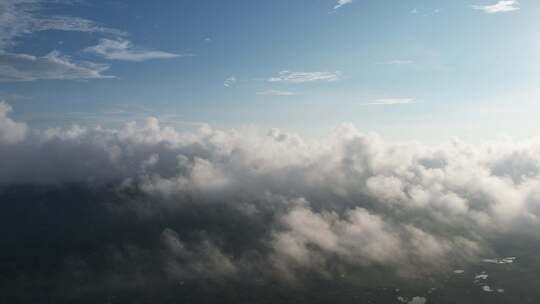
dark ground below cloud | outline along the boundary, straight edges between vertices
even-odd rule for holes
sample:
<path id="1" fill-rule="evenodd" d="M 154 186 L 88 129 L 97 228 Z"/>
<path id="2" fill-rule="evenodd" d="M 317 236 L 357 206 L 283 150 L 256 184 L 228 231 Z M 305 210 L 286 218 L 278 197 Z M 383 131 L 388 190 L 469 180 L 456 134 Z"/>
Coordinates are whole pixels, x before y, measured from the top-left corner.
<path id="1" fill-rule="evenodd" d="M 536 286 L 540 274 L 539 241 L 520 237 L 506 237 L 493 245 L 506 255 L 519 257 L 515 263 L 502 265 L 479 262 L 471 265 L 464 265 L 464 274 L 456 274 L 451 271 L 414 279 L 398 278 L 383 266 L 359 267 L 347 266 L 338 260 L 325 274 L 308 272 L 301 273 L 296 282 L 288 282 L 268 276 L 264 269 L 239 270 L 234 276 L 218 276 L 211 272 L 198 269 L 175 275 L 167 271 L 167 253 L 160 238 L 164 229 L 173 229 L 188 247 L 203 240 L 212 240 L 227 256 L 236 257 L 246 254 L 253 257 L 238 263 L 254 263 L 267 249 L 262 241 L 269 235 L 269 226 L 272 222 L 272 212 L 264 212 L 257 217 L 247 216 L 226 204 L 199 205 L 185 201 L 185 207 L 172 210 L 156 210 L 136 193 L 122 193 L 107 187 L 92 188 L 80 185 L 58 186 L 21 186 L 3 187 L 0 191 L 0 303 L 249 303 L 400 303 L 398 296 L 408 303 L 415 295 L 427 299 L 427 303 L 536 303 L 540 298 L 540 291 Z M 143 215 L 133 207 L 144 203 L 152 214 Z M 484 281 L 474 283 L 474 276 L 484 271 L 490 276 Z M 482 291 L 484 284 L 495 290 L 504 289 L 503 293 Z M 188 269 L 195 260 L 182 260 Z"/>

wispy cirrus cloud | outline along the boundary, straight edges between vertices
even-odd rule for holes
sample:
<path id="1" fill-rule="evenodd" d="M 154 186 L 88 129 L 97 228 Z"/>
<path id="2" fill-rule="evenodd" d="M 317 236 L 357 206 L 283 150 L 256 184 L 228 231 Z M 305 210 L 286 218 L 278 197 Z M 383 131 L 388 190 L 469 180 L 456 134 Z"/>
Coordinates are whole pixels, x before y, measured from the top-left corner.
<path id="1" fill-rule="evenodd" d="M 269 82 L 275 82 L 298 83 L 302 83 L 320 81 L 324 81 L 329 82 L 338 81 L 341 76 L 341 71 L 329 72 L 294 72 L 285 70 L 278 73 L 279 74 L 268 79 Z"/>
<path id="2" fill-rule="evenodd" d="M 63 15 L 48 15 L 49 9 L 59 6 L 70 5 L 73 1 L 19 0 L 2 0 L 0 4 L 0 81 L 27 81 L 51 79 L 59 80 L 76 79 L 90 79 L 113 78 L 113 76 L 104 75 L 103 72 L 109 69 L 109 65 L 89 62 L 62 55 L 58 51 L 53 51 L 44 56 L 11 52 L 8 50 L 18 43 L 18 38 L 45 31 L 64 31 L 88 33 L 99 33 L 117 37 L 113 39 L 101 39 L 97 45 L 87 48 L 83 50 L 110 60 L 119 60 L 137 62 L 153 59 L 166 59 L 189 55 L 187 54 L 178 54 L 135 47 L 130 41 L 123 38 L 127 33 L 117 29 L 108 27 L 88 19 Z"/>
<path id="3" fill-rule="evenodd" d="M 520 9 L 519 5 L 519 1 L 515 0 L 501 0 L 496 3 L 491 5 L 472 5 L 472 8 L 483 11 L 483 12 L 491 14 L 507 12 L 515 11 Z"/>
<path id="4" fill-rule="evenodd" d="M 61 55 L 58 51 L 54 51 L 44 56 L 40 57 L 24 54 L 0 53 L 0 82 L 19 81 L 48 80 L 98 79 L 107 78 L 114 78 L 114 76 L 105 75 L 102 73 L 109 69 L 109 65 L 99 64 L 83 61 L 75 61 L 68 57 Z"/>
<path id="5" fill-rule="evenodd" d="M 287 91 L 273 90 L 263 90 L 265 91 L 260 91 L 256 93 L 257 95 L 274 96 L 293 96 L 298 95 L 294 92 Z"/>
<path id="6" fill-rule="evenodd" d="M 350 4 L 354 1 L 352 0 L 337 0 L 337 2 L 335 6 L 334 5 L 334 9 L 337 9 L 345 5 Z"/>
<path id="7" fill-rule="evenodd" d="M 96 32 L 111 34 L 121 36 L 126 35 L 126 33 L 117 29 L 107 27 L 93 21 L 83 18 L 68 16 L 46 16 L 40 13 L 44 9 L 46 4 L 52 3 L 41 0 L 2 0 L 0 3 L 0 50 L 14 45 L 17 38 L 37 32 L 52 30 L 65 31 L 85 32 L 89 33 Z"/>
<path id="8" fill-rule="evenodd" d="M 43 11 L 61 5 L 70 5 L 70 1 L 20 0 L 1 0 L 0 5 L 0 82 L 17 81 L 29 81 L 51 79 L 59 80 L 74 79 L 89 79 L 112 78 L 114 77 L 102 74 L 110 67 L 104 64 L 99 64 L 86 61 L 75 60 L 70 57 L 62 55 L 58 51 L 53 51 L 43 57 L 30 54 L 10 52 L 10 49 L 18 43 L 18 39 L 38 32 L 49 31 L 62 31 L 92 33 L 99 33 L 117 36 L 123 36 L 127 34 L 120 30 L 104 26 L 96 22 L 84 18 L 61 15 L 46 15 Z"/>
<path id="9" fill-rule="evenodd" d="M 396 105 L 413 104 L 418 102 L 413 98 L 382 98 L 380 99 L 376 99 L 371 101 L 367 103 L 362 104 L 368 106 L 373 105 Z"/>
<path id="10" fill-rule="evenodd" d="M 192 56 L 189 54 L 177 54 L 161 51 L 134 47 L 130 41 L 123 39 L 118 39 L 114 40 L 110 39 L 101 39 L 99 44 L 84 49 L 85 52 L 91 53 L 102 57 L 106 59 L 113 60 L 129 61 L 138 62 L 155 59 L 168 59 L 185 56 Z"/>

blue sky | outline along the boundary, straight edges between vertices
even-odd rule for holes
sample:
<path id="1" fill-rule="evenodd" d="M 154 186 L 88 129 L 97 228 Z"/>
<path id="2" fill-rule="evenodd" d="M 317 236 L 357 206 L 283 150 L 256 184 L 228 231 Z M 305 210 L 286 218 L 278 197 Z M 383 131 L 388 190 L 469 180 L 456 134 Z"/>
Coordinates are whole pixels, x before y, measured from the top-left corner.
<path id="1" fill-rule="evenodd" d="M 13 117 L 39 127 L 60 126 L 74 123 L 111 125 L 155 115 L 166 124 L 189 128 L 203 122 L 223 128 L 250 125 L 276 127 L 309 135 L 324 134 L 342 122 L 352 122 L 361 130 L 377 132 L 388 138 L 428 141 L 438 141 L 457 136 L 470 140 L 489 139 L 503 135 L 521 138 L 535 136 L 540 130 L 536 115 L 539 111 L 540 23 L 538 1 L 484 0 L 453 1 L 374 0 L 176 1 L 86 1 L 0 0 L 0 97 L 14 108 Z"/>

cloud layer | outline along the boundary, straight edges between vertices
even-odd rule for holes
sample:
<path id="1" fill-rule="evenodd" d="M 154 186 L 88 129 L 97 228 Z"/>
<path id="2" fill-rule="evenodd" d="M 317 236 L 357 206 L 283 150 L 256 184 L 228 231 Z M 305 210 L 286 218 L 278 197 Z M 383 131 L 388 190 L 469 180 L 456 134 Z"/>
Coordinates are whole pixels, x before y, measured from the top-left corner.
<path id="1" fill-rule="evenodd" d="M 309 277 L 333 277 L 345 274 L 365 279 L 372 270 L 389 278 L 422 278 L 466 268 L 469 264 L 500 255 L 496 244 L 507 235 L 533 238 L 540 227 L 540 141 L 490 143 L 471 145 L 455 140 L 439 146 L 387 142 L 373 134 L 366 134 L 345 123 L 323 139 L 311 140 L 275 129 L 265 132 L 256 129 L 218 130 L 205 126 L 194 132 L 181 132 L 162 126 L 156 118 L 149 118 L 143 126 L 130 123 L 118 129 L 72 127 L 64 129 L 33 129 L 8 117 L 11 107 L 3 102 L 0 106 L 0 158 L 5 160 L 0 171 L 0 198 L 13 204 L 4 204 L 5 214 L 13 214 L 12 208 L 27 208 L 15 219 L 21 224 L 26 216 L 47 222 L 16 228 L 27 237 L 13 240 L 23 248 L 38 230 L 34 227 L 50 227 L 42 234 L 52 238 L 59 234 L 58 244 L 68 244 L 77 240 L 92 240 L 91 255 L 64 248 L 52 258 L 46 250 L 39 254 L 47 264 L 56 258 L 70 277 L 83 270 L 93 278 L 82 285 L 93 289 L 149 287 L 150 282 L 189 282 L 196 280 L 243 283 L 246 277 L 295 285 Z M 64 214 L 53 226 L 47 226 L 51 215 L 37 217 L 36 213 Z M 109 262 L 98 262 L 91 262 L 97 256 Z M 98 236 L 106 230 L 106 239 Z"/>
<path id="2" fill-rule="evenodd" d="M 389 264 L 404 272 L 412 259 L 431 265 L 443 265 L 450 258 L 468 258 L 488 248 L 485 243 L 488 237 L 507 231 L 538 227 L 540 195 L 540 145 L 536 142 L 487 144 L 474 147 L 457 141 L 438 147 L 428 147 L 415 144 L 406 145 L 384 142 L 375 135 L 363 134 L 350 125 L 339 126 L 327 139 L 310 142 L 298 136 L 275 130 L 264 133 L 252 129 L 223 131 L 205 127 L 195 133 L 180 133 L 170 128 L 162 128 L 156 118 L 149 118 L 145 125 L 128 124 L 122 129 L 82 128 L 33 130 L 8 118 L 9 106 L 2 104 L 0 126 L 1 142 L 0 157 L 10 160 L 0 173 L 0 182 L 5 185 L 20 184 L 60 184 L 64 183 L 115 184 L 122 189 L 137 189 L 173 207 L 188 197 L 200 202 L 237 204 L 247 212 L 256 212 L 262 203 L 277 209 L 268 241 L 274 249 L 274 254 L 284 256 L 279 260 L 306 267 L 318 267 L 329 254 L 336 254 L 348 262 L 361 265 L 376 263 Z"/>

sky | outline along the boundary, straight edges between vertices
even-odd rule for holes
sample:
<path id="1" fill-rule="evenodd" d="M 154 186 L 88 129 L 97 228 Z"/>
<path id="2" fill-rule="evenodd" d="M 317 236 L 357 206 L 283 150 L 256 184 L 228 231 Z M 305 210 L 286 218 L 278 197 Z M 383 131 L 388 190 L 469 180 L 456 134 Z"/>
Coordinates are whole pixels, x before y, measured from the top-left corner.
<path id="1" fill-rule="evenodd" d="M 538 119 L 540 34 L 539 1 L 512 0 L 422 1 L 405 0 L 169 1 L 0 0 L 0 232 L 0 303 L 408 303 L 536 303 L 540 296 L 538 277 L 540 266 L 540 126 Z"/>
<path id="2" fill-rule="evenodd" d="M 535 136 L 540 130 L 537 123 L 540 71 L 540 2 L 529 0 L 406 1 L 368 0 L 222 1 L 82 1 L 0 0 L 0 99 L 13 107 L 12 118 L 39 128 L 72 125 L 117 125 L 151 116 L 180 129 L 197 127 L 203 124 L 226 128 L 251 125 L 263 128 L 278 128 L 309 136 L 318 136 L 345 122 L 350 122 L 362 131 L 378 133 L 389 139 L 441 142 L 453 137 L 474 141 L 503 137 L 524 138 Z"/>

